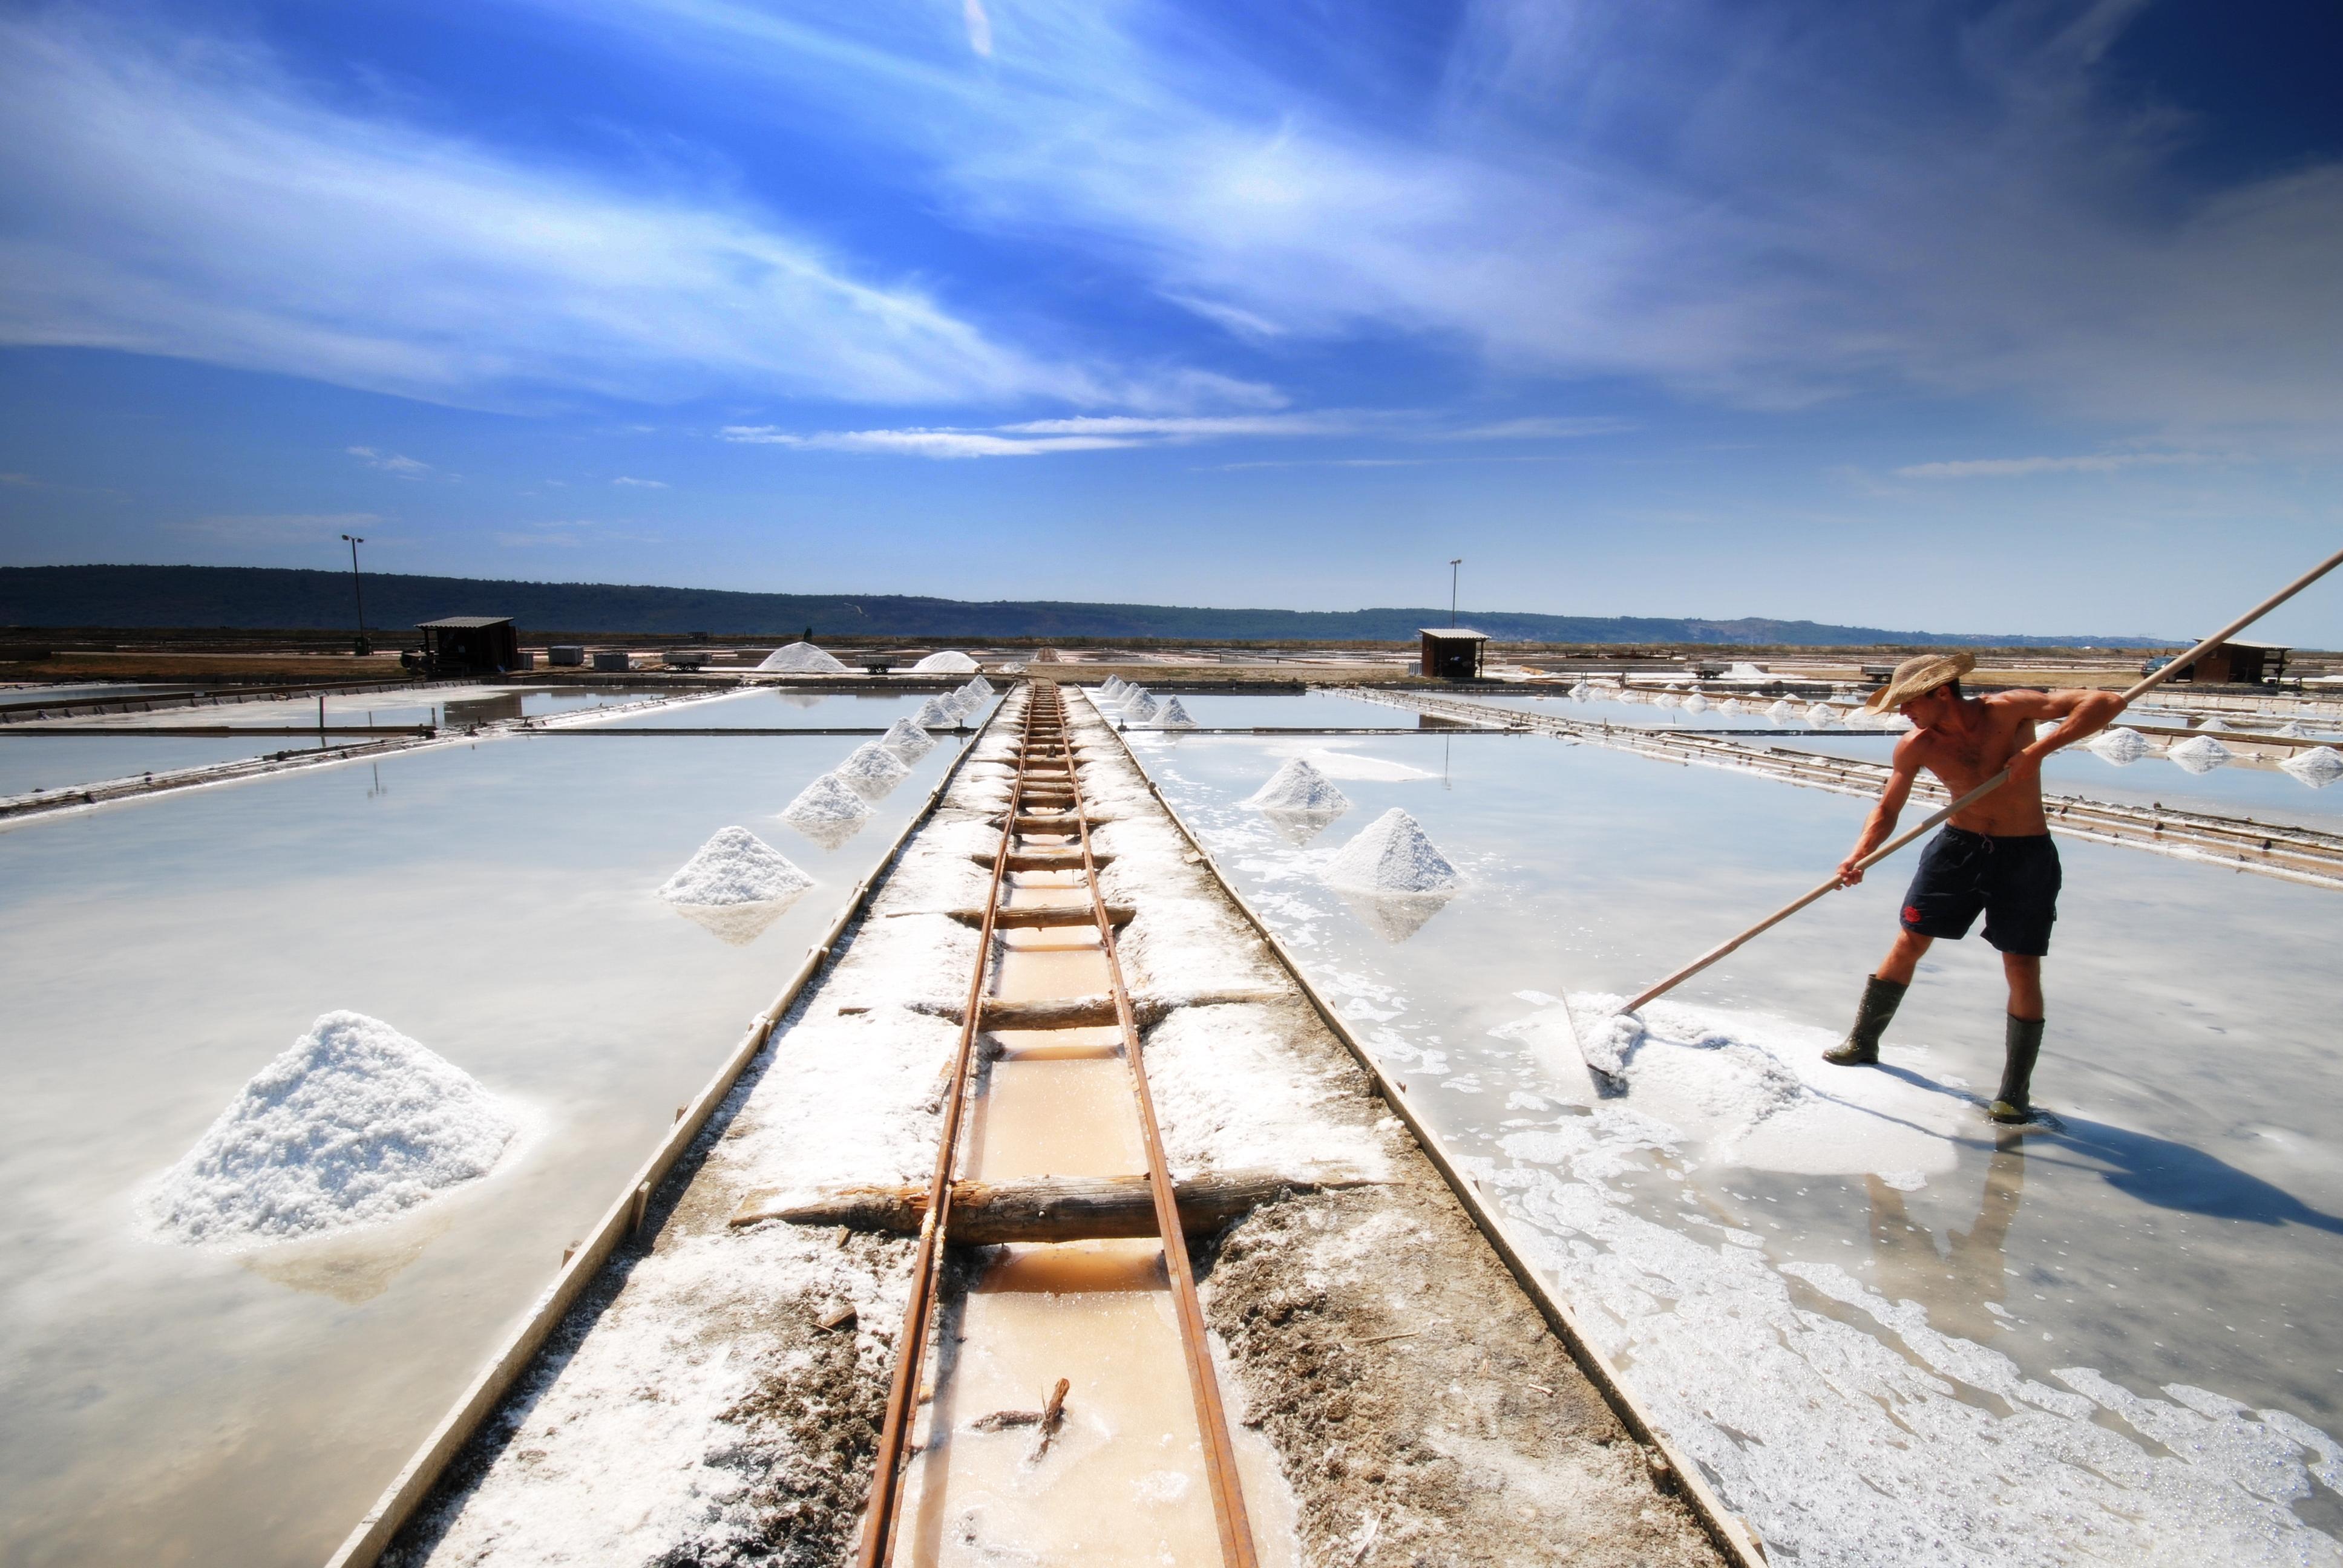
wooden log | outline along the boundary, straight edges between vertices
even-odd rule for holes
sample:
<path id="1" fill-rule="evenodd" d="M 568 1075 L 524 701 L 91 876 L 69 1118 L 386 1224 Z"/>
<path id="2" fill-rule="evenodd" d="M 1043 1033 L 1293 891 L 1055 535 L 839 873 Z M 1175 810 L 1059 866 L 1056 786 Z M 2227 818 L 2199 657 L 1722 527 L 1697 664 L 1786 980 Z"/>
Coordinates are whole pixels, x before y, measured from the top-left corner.
<path id="1" fill-rule="evenodd" d="M 1094 912 L 1088 903 L 1078 905 L 1056 906 L 1002 907 L 995 912 L 995 929 L 1029 929 L 1094 926 Z M 943 910 L 954 920 L 970 926 L 981 926 L 985 911 L 976 907 Z M 1110 922 L 1117 926 L 1128 924 L 1135 916 L 1136 910 L 1131 906 L 1109 905 L 1108 913 Z"/>
<path id="2" fill-rule="evenodd" d="M 1089 1027 L 1093 1020 L 1101 1024 L 1115 1022 L 1110 996 L 1097 995 L 1012 1002 L 1001 999 L 985 999 L 980 1023 L 986 1029 L 1036 1029 Z M 1142 1028 L 1151 1027 L 1177 1008 L 1239 1004 L 1272 1004 L 1286 1000 L 1290 993 L 1271 989 L 1239 987 L 1138 993 L 1132 998 L 1135 1019 Z M 907 1009 L 958 1023 L 963 1020 L 963 1008 L 957 1000 L 910 998 L 902 1003 Z M 1063 1021 L 1025 1021 L 1029 1020 L 1056 1020 L 1061 1006 L 1068 1010 Z"/>
<path id="3" fill-rule="evenodd" d="M 1078 817 L 1070 811 L 1058 816 L 1021 814 L 1014 819 L 1014 830 L 1022 833 L 1040 833 L 1072 835 L 1078 831 L 1078 825 L 1085 821 L 1092 828 L 1102 826 L 1113 819 L 1096 816 Z"/>
<path id="4" fill-rule="evenodd" d="M 984 998 L 980 1010 L 980 1026 L 992 1030 L 1052 1030 L 1113 1025 L 1119 1020 L 1112 996 L 1098 994 L 1072 997 L 1021 1000 L 998 998 Z"/>
<path id="5" fill-rule="evenodd" d="M 1011 851 L 1004 869 L 1013 871 L 1059 870 L 1080 869 L 1083 864 L 1079 846 Z M 970 859 L 989 869 L 994 862 L 993 852 L 970 852 Z M 1111 853 L 1093 851 L 1092 863 L 1101 867 L 1112 863 L 1115 858 Z"/>
<path id="6" fill-rule="evenodd" d="M 1041 1178 L 997 1183 L 960 1181 L 953 1186 L 948 1241 L 973 1245 L 1148 1237 L 1158 1234 L 1149 1180 L 1143 1175 L 1104 1178 Z M 865 1185 L 833 1189 L 791 1201 L 765 1190 L 746 1195 L 728 1222 L 736 1228 L 777 1219 L 798 1224 L 917 1234 L 926 1207 L 925 1186 Z M 1303 1177 L 1260 1170 L 1202 1175 L 1174 1182 L 1174 1193 L 1183 1228 L 1189 1235 L 1207 1234 L 1283 1195 L 1373 1184 L 1355 1171 L 1335 1169 Z"/>

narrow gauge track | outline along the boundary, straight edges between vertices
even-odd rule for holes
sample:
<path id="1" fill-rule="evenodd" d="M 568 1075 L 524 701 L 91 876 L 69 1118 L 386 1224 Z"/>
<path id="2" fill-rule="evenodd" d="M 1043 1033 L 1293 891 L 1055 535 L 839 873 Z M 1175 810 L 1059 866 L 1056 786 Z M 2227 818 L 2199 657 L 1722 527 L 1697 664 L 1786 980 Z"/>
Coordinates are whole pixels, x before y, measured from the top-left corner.
<path id="1" fill-rule="evenodd" d="M 2045 804 L 2052 831 L 2078 839 L 2117 844 L 2318 887 L 2343 888 L 2343 833 L 2159 807 L 2141 807 L 2046 792 Z M 1875 796 L 1891 771 L 1885 763 L 1780 749 L 1760 749 L 1696 732 L 1606 725 L 1455 699 L 1395 692 L 1376 692 L 1372 699 L 1411 709 L 1502 729 L 1558 734 L 1677 763 L 1724 768 L 1855 796 Z M 1925 776 L 1914 789 L 1914 799 L 1933 804 L 1951 798 Z"/>
<path id="2" fill-rule="evenodd" d="M 1054 681 L 1030 683 L 1008 798 L 980 922 L 977 955 L 965 995 L 960 1034 L 950 1068 L 938 1152 L 916 1246 L 905 1324 L 899 1336 L 858 1563 L 874 1568 L 898 1560 L 921 1405 L 951 1375 L 937 1351 L 945 1246 L 952 1240 L 954 1181 L 969 1160 L 968 1132 L 988 1011 L 997 1028 L 1010 1028 L 1008 1000 L 989 985 L 1017 950 L 1007 943 L 1011 930 L 1051 932 L 1052 951 L 1068 951 L 1070 934 L 1088 930 L 1072 947 L 1094 950 L 1101 961 L 1140 1131 L 1162 1261 L 1202 1448 L 1222 1562 L 1231 1568 L 1252 1568 L 1257 1559 L 1234 1452 L 1149 1085 L 1136 1016 L 1117 952 L 1116 927 L 1128 914 L 1105 903 L 1061 695 Z M 1040 1421 L 1046 1443 L 1067 1385 L 1062 1382 Z M 1034 1009 L 1016 1012 L 1018 1029 L 1035 1028 Z M 1087 1013 L 1069 1008 L 1069 1017 L 1088 1021 Z M 935 1452 L 933 1432 L 920 1452 Z"/>

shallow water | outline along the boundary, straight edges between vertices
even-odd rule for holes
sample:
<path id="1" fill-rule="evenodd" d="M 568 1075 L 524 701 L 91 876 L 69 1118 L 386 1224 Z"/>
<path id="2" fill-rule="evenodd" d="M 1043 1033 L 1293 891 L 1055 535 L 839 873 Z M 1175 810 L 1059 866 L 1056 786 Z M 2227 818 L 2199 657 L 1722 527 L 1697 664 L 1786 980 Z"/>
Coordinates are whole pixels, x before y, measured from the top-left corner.
<path id="1" fill-rule="evenodd" d="M 898 719 L 913 717 L 932 693 L 869 692 L 816 692 L 759 689 L 610 719 L 605 727 L 618 729 L 734 728 L 746 729 L 887 728 Z M 967 719 L 966 725 L 972 729 L 989 718 L 995 698 Z"/>
<path id="2" fill-rule="evenodd" d="M 124 733 L 91 738 L 63 735 L 9 735 L 0 730 L 0 797 L 85 787 L 103 781 L 211 766 L 260 755 L 289 746 L 308 750 L 296 738 L 270 737 L 264 743 L 247 739 L 155 737 Z"/>
<path id="3" fill-rule="evenodd" d="M 659 688 L 526 687 L 453 684 L 363 692 L 254 699 L 215 705 L 176 706 L 133 713 L 104 714 L 57 721 L 81 729 L 131 730 L 185 725 L 222 725 L 239 728 L 298 727 L 317 724 L 322 701 L 325 720 L 328 725 L 463 726 L 528 717 L 539 717 L 639 701 L 664 695 Z"/>
<path id="4" fill-rule="evenodd" d="M 1889 1037 L 1888 1068 L 1857 1072 L 1820 1063 L 1888 940 L 1908 864 L 1815 907 L 1697 979 L 1645 1016 L 1680 1038 L 1639 1046 L 1624 1098 L 1603 1099 L 1553 1014 L 1561 995 L 1633 990 L 1809 887 L 1846 850 L 1865 808 L 1862 800 L 1536 737 L 1453 742 L 1433 777 L 1344 779 L 1353 809 L 1313 837 L 1238 807 L 1289 747 L 1232 737 L 1143 738 L 1136 748 L 1171 798 L 1473 1172 L 1482 1176 L 1631 1378 L 1784 1560 L 1812 1563 L 2337 1561 L 2343 1453 L 2319 1434 L 2343 1422 L 2343 1324 L 2327 1306 L 2343 1288 L 2343 1069 L 2330 1050 L 2342 907 L 2330 893 L 2100 845 L 2062 844 L 2067 884 L 2047 978 L 2051 1030 L 2036 1088 L 2064 1130 L 1998 1135 L 1976 1109 L 1998 1075 L 2003 1001 L 1995 956 L 1978 941 L 1937 944 Z M 1403 910 L 1336 896 L 1312 869 L 1388 806 L 1406 808 L 1467 878 L 1455 898 Z M 1423 763 L 1425 742 L 1356 739 L 1324 743 L 1393 769 Z"/>
<path id="5" fill-rule="evenodd" d="M 1360 728 L 1413 730 L 1421 727 L 1416 713 L 1332 691 L 1314 689 L 1305 694 L 1255 696 L 1206 693 L 1175 695 L 1199 728 L 1232 728 L 1260 726 L 1303 728 Z M 1155 693 L 1159 703 L 1167 700 L 1163 693 Z"/>
<path id="6" fill-rule="evenodd" d="M 10 1024 L 0 1042 L 0 1171 L 14 1197 L 0 1222 L 8 1269 L 0 1280 L 0 1560 L 30 1564 L 134 1562 L 315 1565 L 354 1523 L 669 1125 L 765 1004 L 953 756 L 939 746 L 834 852 L 806 840 L 772 814 L 855 743 L 840 737 L 653 743 L 580 753 L 578 742 L 525 737 L 417 751 L 27 822 L 0 834 L 0 948 Z M 250 1076 L 328 1010 L 378 1016 L 523 1107 L 535 1127 L 496 1173 L 379 1229 L 236 1256 L 152 1243 L 133 1228 L 133 1194 L 181 1155 Z M 716 829 L 743 824 L 814 875 L 818 885 L 763 924 L 704 929 L 651 894 Z"/>
<path id="7" fill-rule="evenodd" d="M 1535 693 L 1472 691 L 1466 700 L 1584 721 L 1639 728 L 1777 730 L 1787 735 L 1811 729 L 1803 718 L 1775 721 L 1768 719 L 1763 710 L 1775 699 L 1769 697 L 1758 699 L 1756 709 L 1737 713 L 1720 712 L 1721 697 L 1707 697 L 1707 709 L 1693 713 L 1680 705 L 1662 706 L 1651 700 L 1633 701 L 1598 696 L 1581 700 L 1570 698 L 1565 689 Z M 1795 703 L 1803 711 L 1812 701 Z"/>

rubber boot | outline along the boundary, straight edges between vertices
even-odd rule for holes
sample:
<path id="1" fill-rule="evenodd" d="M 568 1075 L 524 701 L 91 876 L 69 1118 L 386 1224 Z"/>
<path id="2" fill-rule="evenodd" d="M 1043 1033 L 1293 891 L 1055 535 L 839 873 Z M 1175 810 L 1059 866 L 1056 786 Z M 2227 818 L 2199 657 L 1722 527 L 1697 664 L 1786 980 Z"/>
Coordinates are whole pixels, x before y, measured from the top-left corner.
<path id="1" fill-rule="evenodd" d="M 2045 1024 L 2043 1020 L 2022 1020 L 2013 1016 L 2006 1017 L 2006 1066 L 1999 1092 L 1986 1112 L 1996 1122 L 2023 1123 L 2035 1120 L 2030 1101 L 2030 1078 L 2039 1053 Z"/>
<path id="2" fill-rule="evenodd" d="M 1880 1040 L 1908 988 L 1906 984 L 1874 976 L 1869 977 L 1855 1023 L 1845 1042 L 1825 1054 L 1824 1060 L 1835 1065 L 1869 1065 L 1878 1063 Z"/>

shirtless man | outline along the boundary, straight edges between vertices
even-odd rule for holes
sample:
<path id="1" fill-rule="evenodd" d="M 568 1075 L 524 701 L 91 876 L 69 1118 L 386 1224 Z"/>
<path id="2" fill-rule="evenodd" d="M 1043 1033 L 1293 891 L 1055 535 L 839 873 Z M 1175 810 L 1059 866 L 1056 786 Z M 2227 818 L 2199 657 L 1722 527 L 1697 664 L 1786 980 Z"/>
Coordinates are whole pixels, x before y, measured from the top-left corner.
<path id="1" fill-rule="evenodd" d="M 1854 849 L 1838 869 L 1840 885 L 1852 887 L 1864 879 L 1858 862 L 1891 836 L 1920 769 L 1929 770 L 1957 799 L 2006 767 L 2008 782 L 1956 815 L 1926 848 L 1901 909 L 1900 934 L 1867 985 L 1852 1031 L 1825 1060 L 1838 1065 L 1876 1064 L 1879 1042 L 1926 952 L 1938 937 L 1960 940 L 1983 911 L 1985 940 L 2001 952 L 2008 988 L 2005 1069 L 2000 1089 L 1987 1113 L 1996 1121 L 2019 1123 L 2031 1120 L 2030 1079 L 2045 1029 L 2040 961 L 2047 950 L 2062 875 L 2041 799 L 2039 769 L 2046 755 L 2106 728 L 2122 710 L 2122 699 L 2102 690 L 2007 691 L 1973 699 L 1962 694 L 1958 678 L 1975 667 L 1974 655 L 1960 653 L 1908 658 L 1865 706 L 1874 711 L 1901 710 L 1916 727 L 1896 746 L 1892 773 Z M 2036 722 L 2060 719 L 2057 729 L 2036 738 Z"/>

